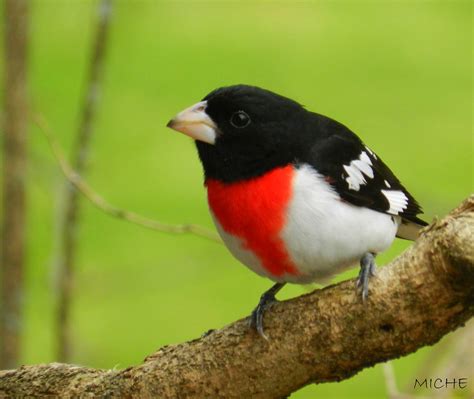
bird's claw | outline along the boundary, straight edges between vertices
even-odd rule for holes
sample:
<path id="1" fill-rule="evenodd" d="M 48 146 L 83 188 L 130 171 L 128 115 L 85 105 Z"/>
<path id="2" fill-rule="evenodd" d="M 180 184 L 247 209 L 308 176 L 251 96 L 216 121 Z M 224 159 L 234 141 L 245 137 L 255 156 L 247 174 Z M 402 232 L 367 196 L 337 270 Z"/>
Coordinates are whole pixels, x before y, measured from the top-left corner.
<path id="1" fill-rule="evenodd" d="M 254 329 L 261 337 L 268 341 L 268 337 L 264 332 L 263 324 L 263 320 L 264 314 L 267 308 L 277 301 L 275 297 L 276 293 L 283 287 L 284 283 L 277 283 L 262 295 L 259 302 L 257 306 L 253 311 L 250 317 L 250 327 Z"/>
<path id="2" fill-rule="evenodd" d="M 370 278 L 376 275 L 376 270 L 375 255 L 371 253 L 367 253 L 360 259 L 360 264 L 361 268 L 357 280 L 356 285 L 357 289 L 361 289 L 362 301 L 364 302 L 368 299 L 369 286 L 369 282 Z"/>
<path id="3" fill-rule="evenodd" d="M 276 302 L 275 295 L 268 295 L 268 293 L 264 293 L 260 299 L 259 303 L 252 313 L 250 319 L 250 327 L 256 330 L 259 335 L 266 340 L 268 340 L 268 338 L 264 332 L 263 323 L 263 317 L 266 310 L 272 303 Z"/>
<path id="4" fill-rule="evenodd" d="M 260 303 L 258 305 L 253 311 L 251 315 L 250 322 L 250 327 L 256 330 L 259 335 L 266 340 L 268 340 L 268 338 L 264 332 L 263 325 L 263 316 L 266 309 L 269 305 L 272 302 L 267 302 L 266 304 Z"/>

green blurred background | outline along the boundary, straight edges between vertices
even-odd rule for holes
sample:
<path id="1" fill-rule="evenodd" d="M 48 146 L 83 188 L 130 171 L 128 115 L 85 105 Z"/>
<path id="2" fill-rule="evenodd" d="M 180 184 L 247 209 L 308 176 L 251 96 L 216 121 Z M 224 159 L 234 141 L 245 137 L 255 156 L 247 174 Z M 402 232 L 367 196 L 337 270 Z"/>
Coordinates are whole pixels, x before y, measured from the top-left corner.
<path id="1" fill-rule="evenodd" d="M 471 1 L 177 2 L 130 1 L 115 2 L 100 108 L 91 150 L 87 181 L 115 205 L 170 223 L 194 222 L 212 228 L 202 184 L 202 171 L 191 140 L 164 127 L 177 111 L 195 103 L 217 86 L 244 83 L 265 87 L 304 103 L 308 109 L 333 117 L 350 127 L 385 160 L 425 208 L 425 220 L 444 215 L 472 191 L 472 132 L 471 109 L 472 84 Z M 78 233 L 79 254 L 73 313 L 74 363 L 97 367 L 124 367 L 138 363 L 160 346 L 194 338 L 211 328 L 217 328 L 249 314 L 261 294 L 272 283 L 257 276 L 235 261 L 223 246 L 196 237 L 161 234 L 111 218 L 83 200 L 81 228 Z M 76 130 L 96 20 L 97 2 L 82 0 L 60 1 L 32 1 L 30 79 L 33 109 L 44 114 L 65 150 L 70 149 Z M 30 137 L 28 263 L 23 363 L 54 362 L 54 272 L 58 219 L 64 180 L 41 132 L 32 125 Z M 294 398 L 335 397 L 383 397 L 386 390 L 380 365 L 341 383 L 309 386 L 294 394 Z M 432 348 L 393 362 L 400 387 L 408 384 Z M 383 265 L 408 246 L 400 240 L 378 262 Z M 282 298 L 303 294 L 309 287 L 292 286 L 283 291 Z M 356 269 L 340 278 L 354 277 Z"/>

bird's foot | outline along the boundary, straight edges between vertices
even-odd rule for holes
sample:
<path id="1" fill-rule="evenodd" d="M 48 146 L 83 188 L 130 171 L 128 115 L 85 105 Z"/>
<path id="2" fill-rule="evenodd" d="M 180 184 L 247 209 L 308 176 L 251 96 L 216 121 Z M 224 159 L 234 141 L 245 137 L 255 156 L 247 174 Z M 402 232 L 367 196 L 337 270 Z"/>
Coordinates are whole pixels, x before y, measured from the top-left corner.
<path id="1" fill-rule="evenodd" d="M 367 301 L 368 295 L 369 281 L 371 277 L 376 275 L 376 270 L 375 255 L 372 253 L 367 253 L 360 259 L 360 266 L 361 268 L 357 280 L 357 288 L 361 290 L 362 298 L 363 302 Z"/>
<path id="2" fill-rule="evenodd" d="M 256 330 L 259 335 L 268 341 L 268 337 L 265 335 L 263 327 L 263 317 L 266 309 L 272 304 L 277 301 L 275 297 L 276 293 L 286 284 L 284 283 L 277 283 L 264 293 L 263 293 L 257 306 L 253 311 L 250 318 L 250 327 Z"/>

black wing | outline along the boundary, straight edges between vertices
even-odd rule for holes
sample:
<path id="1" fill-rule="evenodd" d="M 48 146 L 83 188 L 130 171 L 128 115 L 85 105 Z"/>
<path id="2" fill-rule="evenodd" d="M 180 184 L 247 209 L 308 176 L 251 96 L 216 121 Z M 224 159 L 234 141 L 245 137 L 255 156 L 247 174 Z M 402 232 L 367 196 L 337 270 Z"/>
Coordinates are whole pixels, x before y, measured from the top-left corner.
<path id="1" fill-rule="evenodd" d="M 320 173 L 325 176 L 327 180 L 335 189 L 343 200 L 358 206 L 362 206 L 392 215 L 401 217 L 404 223 L 412 222 L 422 226 L 428 224 L 416 216 L 423 211 L 418 203 L 381 159 L 372 151 L 351 131 L 343 125 L 329 118 L 318 115 L 316 120 L 318 133 L 316 141 L 309 146 L 308 157 L 304 161 L 310 164 Z"/>

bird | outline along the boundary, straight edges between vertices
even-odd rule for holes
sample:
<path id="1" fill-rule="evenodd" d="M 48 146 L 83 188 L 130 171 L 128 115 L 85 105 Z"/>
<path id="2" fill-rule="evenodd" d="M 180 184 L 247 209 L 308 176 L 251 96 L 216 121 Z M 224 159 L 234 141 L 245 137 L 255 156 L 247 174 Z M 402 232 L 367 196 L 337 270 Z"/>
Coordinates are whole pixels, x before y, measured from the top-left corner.
<path id="1" fill-rule="evenodd" d="M 419 204 L 377 154 L 346 126 L 328 117 L 308 110 L 298 102 L 260 87 L 238 84 L 215 89 L 198 102 L 180 112 L 168 122 L 167 126 L 194 139 L 203 169 L 209 210 L 220 237 L 232 255 L 243 264 L 258 274 L 273 281 L 274 285 L 263 293 L 250 318 L 250 326 L 266 339 L 263 323 L 265 311 L 276 300 L 276 295 L 286 283 L 302 284 L 325 283 L 338 273 L 360 264 L 360 270 L 355 284 L 364 304 L 369 296 L 369 281 L 376 273 L 376 256 L 390 247 L 396 237 L 414 241 L 427 223 L 418 217 L 422 210 Z"/>

